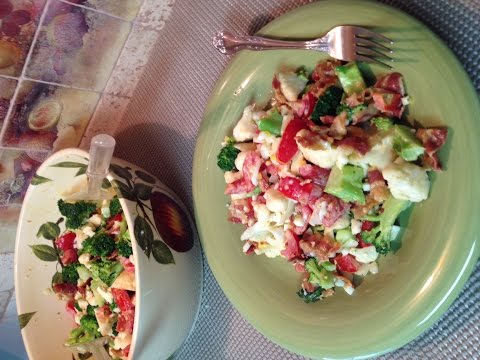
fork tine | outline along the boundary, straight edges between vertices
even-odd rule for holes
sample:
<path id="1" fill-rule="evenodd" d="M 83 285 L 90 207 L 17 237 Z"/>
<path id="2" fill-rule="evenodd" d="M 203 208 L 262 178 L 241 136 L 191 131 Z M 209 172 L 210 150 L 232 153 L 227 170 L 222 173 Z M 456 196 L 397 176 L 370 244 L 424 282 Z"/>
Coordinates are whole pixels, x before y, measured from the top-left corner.
<path id="1" fill-rule="evenodd" d="M 354 30 L 355 28 L 356 35 L 358 35 L 362 37 L 371 38 L 381 41 L 385 41 L 393 45 L 394 41 L 388 38 L 383 35 L 377 33 L 362 27 L 353 26 Z"/>
<path id="2" fill-rule="evenodd" d="M 390 70 L 393 67 L 380 61 L 374 58 L 368 56 L 362 55 L 357 54 L 356 57 L 357 60 L 367 62 L 371 62 L 376 63 L 382 66 L 388 67 Z"/>
<path id="3" fill-rule="evenodd" d="M 366 38 L 360 37 L 356 37 L 356 41 L 357 45 L 367 46 L 372 47 L 376 47 L 383 50 L 388 52 L 389 53 L 393 53 L 393 50 L 384 45 L 368 39 Z"/>
<path id="4" fill-rule="evenodd" d="M 356 45 L 356 48 L 357 54 L 362 53 L 360 54 L 366 55 L 370 55 L 375 57 L 379 57 L 383 59 L 388 59 L 389 61 L 393 61 L 393 59 L 379 51 L 364 46 L 358 45 Z"/>

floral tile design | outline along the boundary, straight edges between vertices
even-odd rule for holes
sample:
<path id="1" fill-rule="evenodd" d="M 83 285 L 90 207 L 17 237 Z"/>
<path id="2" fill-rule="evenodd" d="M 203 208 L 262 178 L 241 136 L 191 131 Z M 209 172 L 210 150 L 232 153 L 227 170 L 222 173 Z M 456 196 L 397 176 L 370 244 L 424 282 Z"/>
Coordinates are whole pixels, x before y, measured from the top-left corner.
<path id="1" fill-rule="evenodd" d="M 46 0 L 0 0 L 0 74 L 14 76 L 18 76 L 21 72 L 35 33 Z"/>
<path id="2" fill-rule="evenodd" d="M 14 208 L 10 205 L 20 205 L 24 196 L 31 179 L 34 175 L 41 162 L 29 156 L 27 152 L 19 150 L 1 149 L 0 152 L 0 231 L 4 226 L 12 223 L 19 212 Z"/>
<path id="3" fill-rule="evenodd" d="M 142 0 L 88 0 L 65 0 L 70 3 L 78 4 L 94 9 L 105 12 L 112 15 L 120 17 L 127 20 L 133 20 L 137 14 L 142 3 Z"/>
<path id="4" fill-rule="evenodd" d="M 17 85 L 17 81 L 12 79 L 0 78 L 0 129 L 6 117 L 9 108 L 10 102 L 15 90 L 15 88 Z"/>
<path id="5" fill-rule="evenodd" d="M 32 57 L 28 65 L 26 74 L 29 78 L 62 84 L 79 88 L 83 88 L 99 92 L 103 90 L 130 31 L 131 23 L 93 11 L 69 4 L 53 0 L 48 9 L 33 51 Z"/>
<path id="6" fill-rule="evenodd" d="M 16 230 L 19 216 L 21 209 L 20 204 L 14 204 L 12 205 L 0 206 L 0 235 L 1 233 L 0 242 L 0 253 L 13 252 L 15 245 Z M 24 194 L 20 193 L 18 198 L 13 200 L 17 201 Z M 4 183 L 1 180 L 0 183 Z M 34 172 L 32 170 L 32 175 Z"/>
<path id="7" fill-rule="evenodd" d="M 100 96 L 98 93 L 62 87 L 29 81 L 25 81 L 20 84 L 20 90 L 16 100 L 15 107 L 9 120 L 3 137 L 0 143 L 4 146 L 25 149 L 30 157 L 41 162 L 45 157 L 45 151 L 57 151 L 64 148 L 77 146 L 83 134 Z"/>

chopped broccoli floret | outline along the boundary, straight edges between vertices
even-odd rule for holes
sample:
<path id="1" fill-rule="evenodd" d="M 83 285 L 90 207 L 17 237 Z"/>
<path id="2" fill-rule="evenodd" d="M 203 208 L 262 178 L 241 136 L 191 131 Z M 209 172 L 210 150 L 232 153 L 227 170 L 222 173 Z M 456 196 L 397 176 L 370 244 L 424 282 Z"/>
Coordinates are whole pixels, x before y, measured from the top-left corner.
<path id="1" fill-rule="evenodd" d="M 122 239 L 117 243 L 117 247 L 120 255 L 125 257 L 128 258 L 131 254 L 132 256 L 133 252 L 131 244 L 129 241 Z"/>
<path id="2" fill-rule="evenodd" d="M 389 118 L 383 117 L 375 117 L 371 119 L 372 123 L 380 130 L 387 131 L 393 126 L 393 122 Z"/>
<path id="3" fill-rule="evenodd" d="M 83 316 L 80 320 L 80 324 L 83 329 L 87 332 L 95 335 L 99 334 L 98 330 L 99 326 L 96 318 L 95 315 L 92 315 L 88 314 Z"/>
<path id="4" fill-rule="evenodd" d="M 86 311 L 87 314 L 93 316 L 95 316 L 95 307 L 94 307 L 90 305 L 88 305 Z"/>
<path id="5" fill-rule="evenodd" d="M 113 261 L 98 261 L 100 262 L 95 262 L 91 264 L 90 270 L 92 273 L 94 279 L 99 279 L 108 286 L 111 286 L 114 281 L 123 270 L 123 266 L 119 262 Z"/>
<path id="6" fill-rule="evenodd" d="M 80 251 L 81 254 L 86 253 L 90 254 L 93 256 L 100 256 L 104 257 L 109 255 L 115 250 L 116 246 L 115 241 L 110 236 L 105 233 L 100 232 L 91 237 L 87 239 L 82 243 L 83 247 Z"/>
<path id="7" fill-rule="evenodd" d="M 66 343 L 66 345 L 80 344 L 89 342 L 101 336 L 100 332 L 98 331 L 99 327 L 96 317 L 93 315 L 88 314 L 83 316 L 80 320 L 80 326 L 72 330 Z"/>
<path id="8" fill-rule="evenodd" d="M 336 115 L 336 111 L 342 99 L 343 94 L 343 90 L 335 86 L 330 86 L 318 100 L 316 103 L 314 110 L 311 116 L 312 121 L 317 124 L 321 124 L 320 117 L 327 115 Z"/>
<path id="9" fill-rule="evenodd" d="M 87 222 L 88 218 L 94 213 L 97 207 L 95 203 L 80 201 L 73 203 L 68 203 L 61 199 L 57 203 L 61 214 L 66 217 L 66 227 L 69 228 L 74 229 L 78 228 Z"/>
<path id="10" fill-rule="evenodd" d="M 234 147 L 234 145 L 230 143 L 229 143 L 222 148 L 217 156 L 217 165 L 224 171 L 230 171 L 235 169 L 235 160 L 240 150 Z"/>
<path id="11" fill-rule="evenodd" d="M 109 208 L 110 212 L 110 216 L 112 216 L 116 215 L 123 210 L 122 209 L 122 208 L 118 197 L 116 196 L 110 201 Z"/>
<path id="12" fill-rule="evenodd" d="M 329 289 L 334 287 L 334 278 L 332 272 L 328 269 L 332 269 L 330 262 L 324 266 L 322 264 L 318 264 L 316 259 L 312 257 L 308 259 L 305 263 L 305 268 L 310 274 L 308 282 L 318 285 L 324 289 Z"/>
<path id="13" fill-rule="evenodd" d="M 320 287 L 318 287 L 315 291 L 311 292 L 308 292 L 303 289 L 300 289 L 297 293 L 297 295 L 301 298 L 302 298 L 305 303 L 312 303 L 322 299 L 323 298 L 322 293 L 324 289 Z"/>
<path id="14" fill-rule="evenodd" d="M 345 104 L 340 104 L 340 105 L 336 110 L 337 115 L 343 112 L 344 110 L 347 114 L 347 118 L 348 122 L 358 119 L 359 114 L 366 109 L 367 109 L 367 106 L 363 104 L 360 104 L 352 108 Z"/>
<path id="15" fill-rule="evenodd" d="M 408 200 L 402 200 L 396 199 L 391 196 L 383 203 L 383 212 L 378 217 L 374 218 L 371 217 L 368 219 L 380 222 L 376 227 L 369 231 L 363 231 L 361 235 L 364 242 L 373 244 L 379 254 L 387 254 L 390 250 L 390 242 L 395 239 L 392 235 L 392 229 L 397 218 L 402 211 L 409 207 L 410 203 Z"/>
<path id="16" fill-rule="evenodd" d="M 77 269 L 78 263 L 74 264 L 70 264 L 63 267 L 62 272 L 62 276 L 63 282 L 76 285 L 79 278 L 79 273 L 78 275 Z"/>

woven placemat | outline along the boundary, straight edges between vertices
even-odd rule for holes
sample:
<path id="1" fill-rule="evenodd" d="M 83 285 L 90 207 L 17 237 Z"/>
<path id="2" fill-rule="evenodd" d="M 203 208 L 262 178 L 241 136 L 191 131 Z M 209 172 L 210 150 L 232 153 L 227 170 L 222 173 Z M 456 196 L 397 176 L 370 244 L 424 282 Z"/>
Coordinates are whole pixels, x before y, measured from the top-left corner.
<path id="1" fill-rule="evenodd" d="M 229 60 L 211 48 L 211 38 L 217 30 L 226 28 L 238 33 L 253 33 L 274 18 L 308 2 L 304 0 L 225 0 L 221 1 L 205 0 L 177 0 L 174 4 L 172 13 L 165 25 L 151 58 L 117 134 L 119 157 L 132 161 L 154 173 L 178 193 L 188 206 L 192 207 L 191 184 L 191 169 L 196 136 L 205 105 L 215 83 Z M 205 275 L 203 300 L 198 320 L 192 334 L 175 355 L 175 359 L 230 359 L 234 360 L 253 359 L 304 359 L 272 343 L 250 326 L 232 306 L 224 295 L 205 261 Z M 394 352 L 383 356 L 382 359 L 479 359 L 480 345 L 480 297 L 479 280 L 480 264 L 476 265 L 474 273 L 459 297 L 436 325 L 414 341 Z M 478 92 L 480 92 L 479 44 L 480 32 L 480 2 L 476 0 L 414 0 L 404 1 L 386 0 L 382 2 L 404 10 L 423 22 L 439 35 L 456 54 L 468 72 Z"/>

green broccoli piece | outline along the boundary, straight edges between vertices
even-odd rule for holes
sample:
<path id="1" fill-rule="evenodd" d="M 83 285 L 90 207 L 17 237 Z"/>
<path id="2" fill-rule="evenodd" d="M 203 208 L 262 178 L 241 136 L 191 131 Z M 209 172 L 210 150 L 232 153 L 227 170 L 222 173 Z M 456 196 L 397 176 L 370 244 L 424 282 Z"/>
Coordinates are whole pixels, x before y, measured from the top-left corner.
<path id="1" fill-rule="evenodd" d="M 308 280 L 310 283 L 318 285 L 324 289 L 329 289 L 334 287 L 334 279 L 333 275 L 331 271 L 331 263 L 327 263 L 324 267 L 323 264 L 318 264 L 316 259 L 313 257 L 306 260 L 305 264 L 305 268 L 309 273 L 310 275 Z"/>
<path id="2" fill-rule="evenodd" d="M 343 94 L 343 90 L 335 86 L 330 86 L 318 100 L 315 105 L 313 112 L 311 116 L 312 121 L 317 124 L 321 124 L 320 117 L 327 115 L 336 115 L 336 111 L 339 106 L 342 99 Z"/>
<path id="3" fill-rule="evenodd" d="M 301 66 L 301 67 L 297 69 L 296 73 L 299 78 L 305 81 L 309 81 L 310 75 L 310 73 L 305 66 Z"/>
<path id="4" fill-rule="evenodd" d="M 394 241 L 394 236 L 392 236 L 394 224 L 400 213 L 409 207 L 411 203 L 407 200 L 399 200 L 390 195 L 384 203 L 383 206 L 383 211 L 378 217 L 369 217 L 369 221 L 378 221 L 379 223 L 376 227 L 369 231 L 363 231 L 361 235 L 364 242 L 369 243 L 374 245 L 378 253 L 384 255 L 391 251 L 390 244 L 393 239 Z"/>
<path id="5" fill-rule="evenodd" d="M 119 252 L 120 255 L 125 257 L 127 258 L 131 255 L 133 254 L 132 246 L 130 242 L 126 240 L 122 239 L 117 244 L 117 248 Z"/>
<path id="6" fill-rule="evenodd" d="M 352 108 L 345 104 L 340 104 L 340 105 L 336 110 L 336 114 L 338 115 L 345 111 L 347 114 L 347 121 L 350 122 L 356 120 L 362 112 L 366 109 L 367 109 L 367 106 L 363 104 L 360 104 Z"/>
<path id="7" fill-rule="evenodd" d="M 217 165 L 224 171 L 230 171 L 236 169 L 235 164 L 235 160 L 240 150 L 234 147 L 234 145 L 230 143 L 229 143 L 222 148 L 217 156 Z"/>
<path id="8" fill-rule="evenodd" d="M 66 227 L 72 229 L 78 228 L 87 222 L 88 218 L 96 211 L 97 207 L 95 203 L 80 201 L 73 203 L 68 203 L 61 199 L 60 199 L 57 204 L 61 214 L 66 217 Z"/>
<path id="9" fill-rule="evenodd" d="M 116 196 L 110 201 L 109 208 L 110 212 L 110 216 L 112 216 L 116 215 L 122 211 L 122 208 L 118 197 Z"/>
<path id="10" fill-rule="evenodd" d="M 389 118 L 383 117 L 375 117 L 371 119 L 371 121 L 378 129 L 383 131 L 387 131 L 393 126 L 393 122 Z"/>
<path id="11" fill-rule="evenodd" d="M 64 283 L 74 284 L 76 285 L 79 278 L 79 273 L 78 275 L 77 269 L 78 263 L 73 263 L 75 264 L 70 264 L 63 267 L 62 272 L 62 278 Z"/>
<path id="12" fill-rule="evenodd" d="M 323 298 L 322 294 L 324 289 L 320 287 L 318 287 L 315 291 L 311 292 L 308 292 L 303 289 L 300 289 L 297 293 L 297 295 L 301 298 L 302 298 L 305 303 L 312 303 L 322 299 Z"/>
<path id="13" fill-rule="evenodd" d="M 94 307 L 90 305 L 88 305 L 86 311 L 87 315 L 95 316 L 95 307 Z"/>
<path id="14" fill-rule="evenodd" d="M 69 337 L 66 342 L 66 345 L 83 344 L 91 341 L 101 336 L 101 334 L 99 331 L 99 326 L 96 317 L 93 315 L 88 314 L 83 316 L 80 320 L 80 326 L 76 328 L 71 331 Z"/>
<path id="15" fill-rule="evenodd" d="M 105 257 L 111 254 L 116 248 L 116 244 L 114 240 L 108 235 L 106 233 L 100 232 L 91 237 L 87 239 L 82 243 L 83 247 L 79 252 L 80 254 L 87 253 L 93 256 L 100 256 Z"/>
<path id="16" fill-rule="evenodd" d="M 95 262 L 91 264 L 90 270 L 94 279 L 98 279 L 110 287 L 115 280 L 118 276 L 123 270 L 123 266 L 119 262 L 115 261 L 98 261 L 100 262 Z"/>

